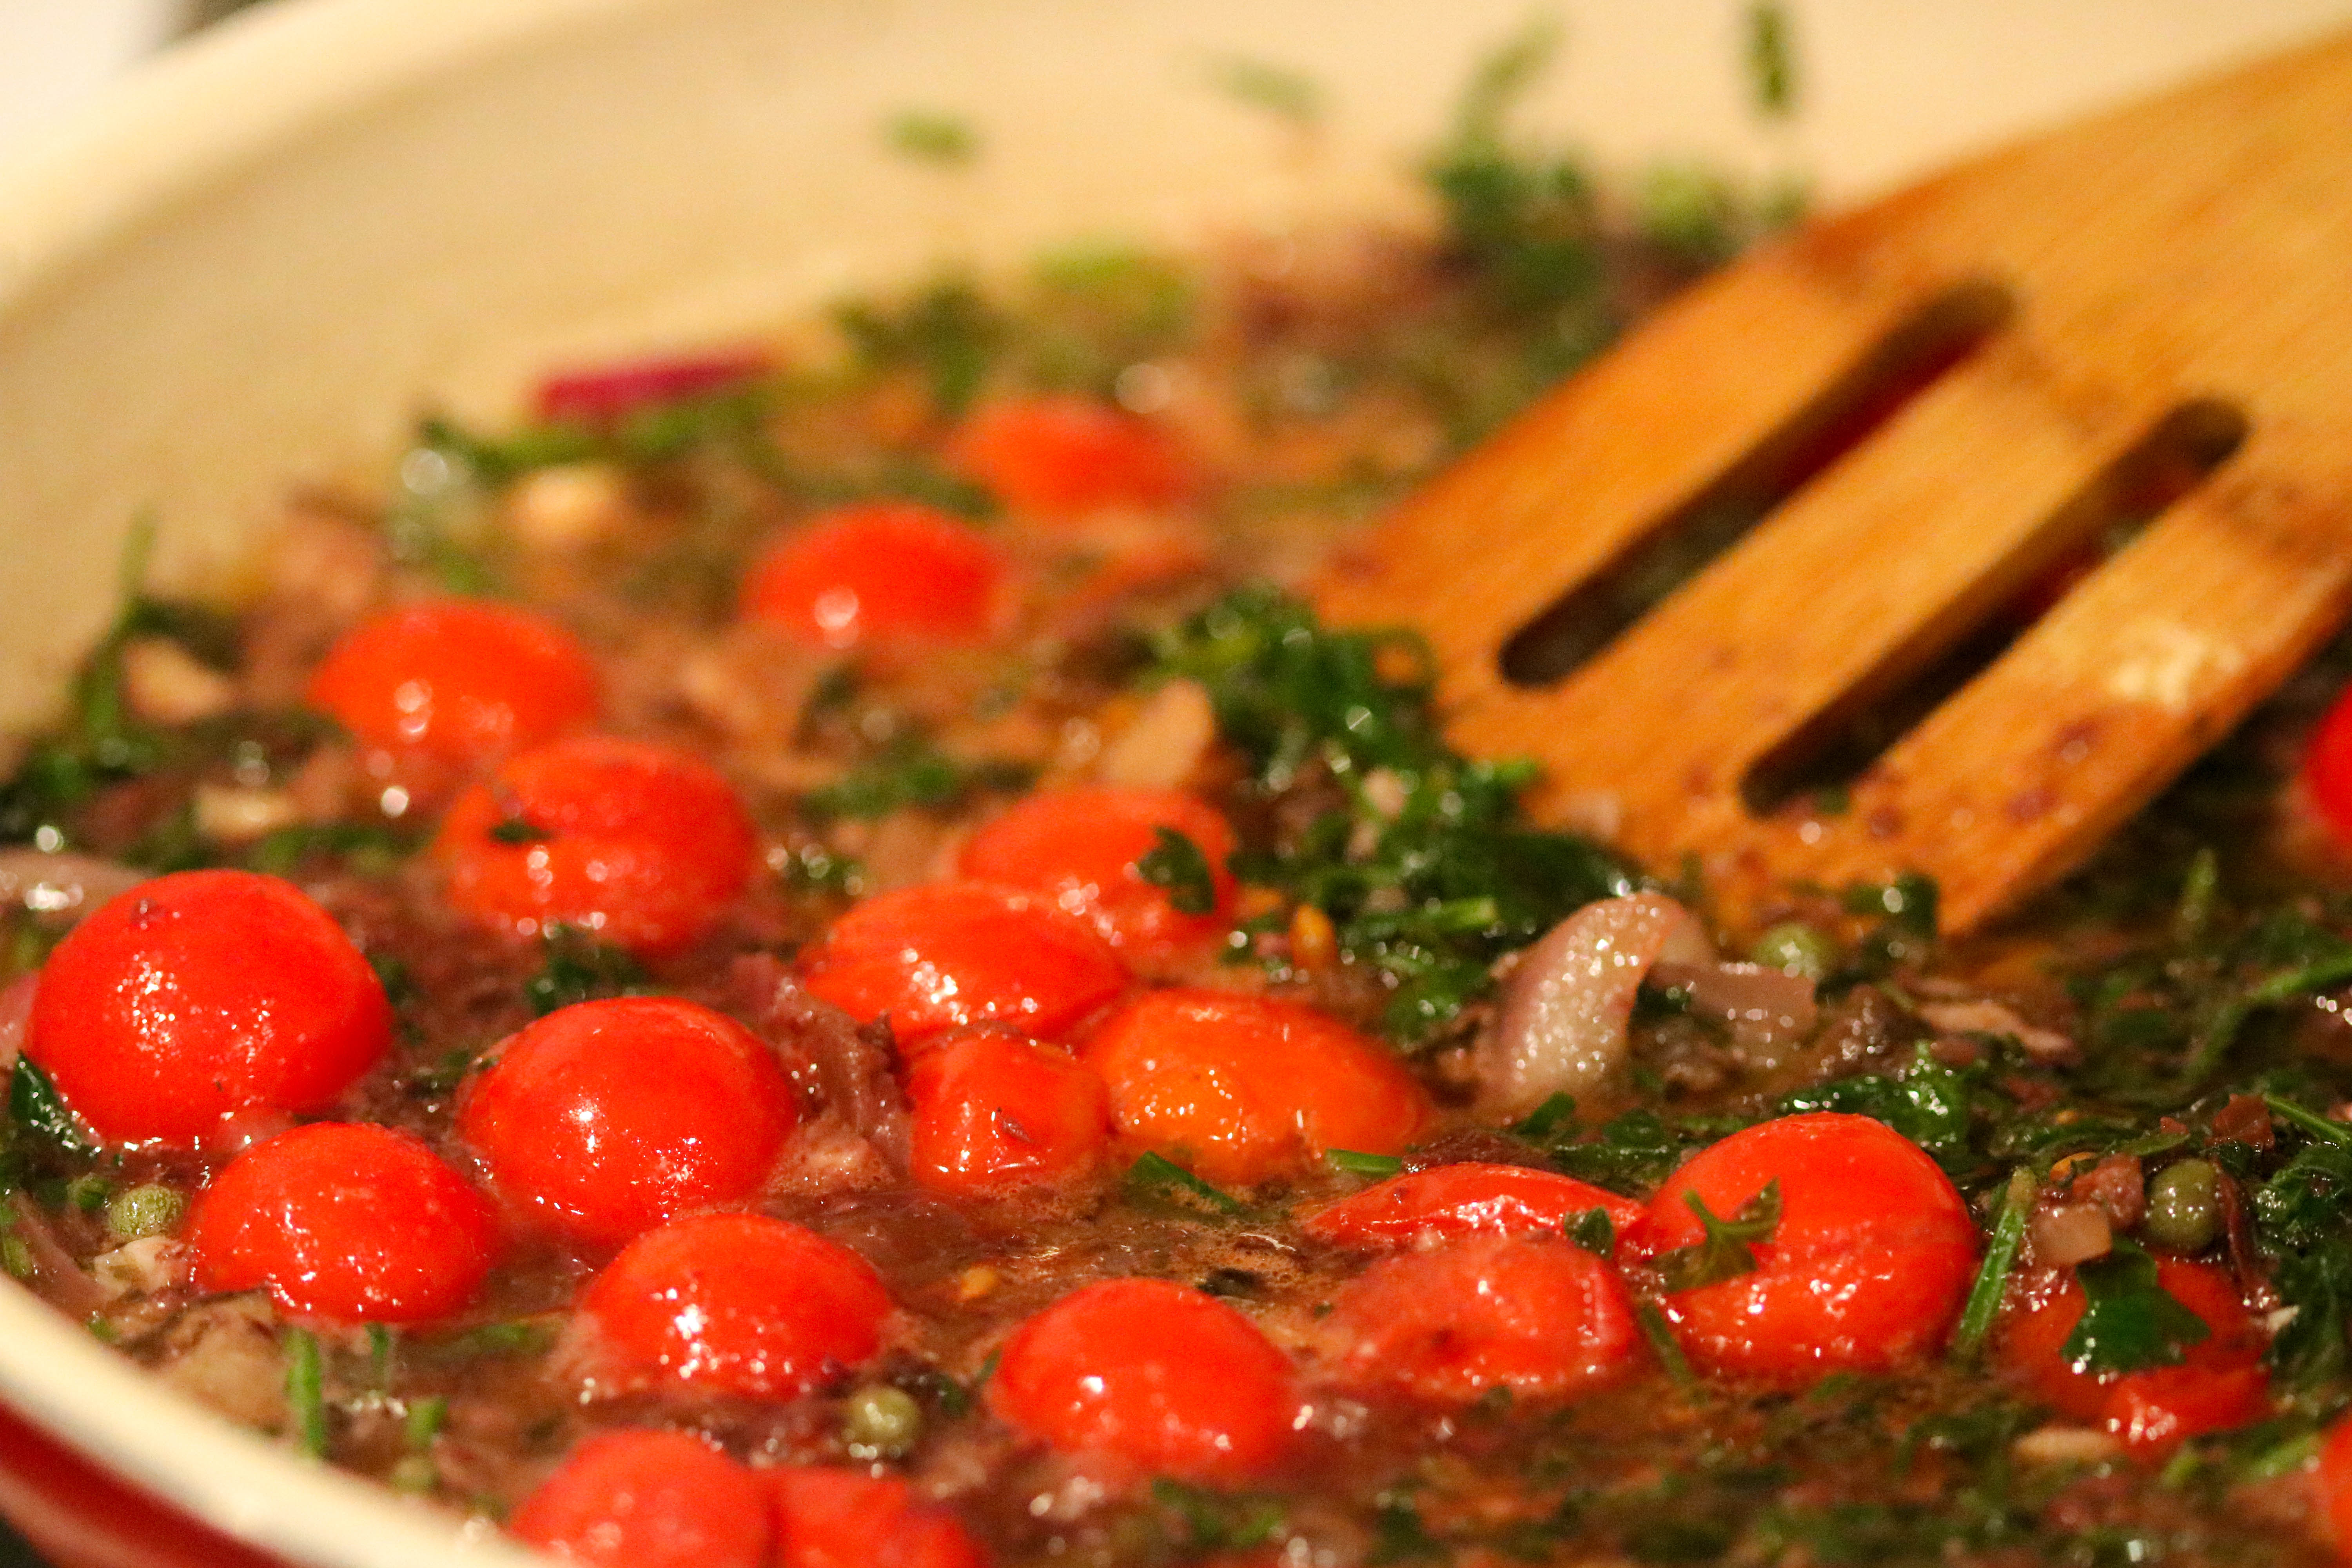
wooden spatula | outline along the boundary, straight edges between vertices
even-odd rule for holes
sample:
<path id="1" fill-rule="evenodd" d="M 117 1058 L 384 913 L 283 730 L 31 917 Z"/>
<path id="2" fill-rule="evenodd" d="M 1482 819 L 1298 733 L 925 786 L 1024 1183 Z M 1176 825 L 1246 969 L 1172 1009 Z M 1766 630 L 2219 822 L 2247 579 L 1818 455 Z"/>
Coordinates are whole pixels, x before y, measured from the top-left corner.
<path id="1" fill-rule="evenodd" d="M 1695 852 L 1736 910 L 1778 879 L 1880 880 L 1907 868 L 1938 879 L 1946 928 L 1964 931 L 2067 869 L 2290 672 L 2352 607 L 2352 37 L 2277 58 L 2005 151 L 1778 243 L 1694 290 L 1411 500 L 1333 568 L 1318 592 L 1327 616 L 1344 623 L 1411 623 L 1433 645 L 1453 739 L 1474 753 L 1533 755 L 1547 767 L 1538 816 L 1614 817 L 1622 845 L 1662 867 Z M 1700 499 L 1802 438 L 1831 388 L 1852 384 L 1937 313 L 1977 314 L 1984 341 L 1657 606 L 1554 685 L 1515 685 L 1500 664 L 1515 636 Z M 2073 549 L 2123 458 L 2154 440 L 2224 449 L 2243 432 L 2231 456 L 1863 772 L 1839 803 L 1817 795 L 1760 811 L 1748 802 L 1801 742 L 1927 666 Z"/>

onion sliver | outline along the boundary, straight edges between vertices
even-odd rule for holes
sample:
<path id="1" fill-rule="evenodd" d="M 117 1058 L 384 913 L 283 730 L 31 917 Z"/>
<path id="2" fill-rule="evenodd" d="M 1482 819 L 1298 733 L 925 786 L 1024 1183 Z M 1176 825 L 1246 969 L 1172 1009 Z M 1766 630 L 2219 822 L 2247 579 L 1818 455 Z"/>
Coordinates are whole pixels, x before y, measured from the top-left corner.
<path id="1" fill-rule="evenodd" d="M 1680 989 L 1687 994 L 1692 1013 L 1727 1025 L 1738 1046 L 1751 1051 L 1770 1048 L 1809 1036 L 1818 1018 L 1813 982 L 1771 966 L 1748 963 L 1725 963 L 1691 965 L 1663 959 L 1652 968 L 1651 984 Z"/>
<path id="2" fill-rule="evenodd" d="M 1643 978 L 1661 958 L 1700 965 L 1713 962 L 1712 946 L 1696 919 L 1682 905 L 1658 893 L 1641 893 L 1597 901 L 1573 912 L 1528 950 L 1505 983 L 1496 1026 L 1477 1049 L 1481 1107 L 1497 1116 L 1525 1115 L 1555 1094 L 1585 1095 L 1625 1060 L 1631 1010 Z"/>
<path id="3" fill-rule="evenodd" d="M 77 919 L 123 891 L 151 879 L 154 873 L 88 855 L 25 849 L 0 850 L 0 902 L 18 904 L 36 914 L 69 914 Z"/>

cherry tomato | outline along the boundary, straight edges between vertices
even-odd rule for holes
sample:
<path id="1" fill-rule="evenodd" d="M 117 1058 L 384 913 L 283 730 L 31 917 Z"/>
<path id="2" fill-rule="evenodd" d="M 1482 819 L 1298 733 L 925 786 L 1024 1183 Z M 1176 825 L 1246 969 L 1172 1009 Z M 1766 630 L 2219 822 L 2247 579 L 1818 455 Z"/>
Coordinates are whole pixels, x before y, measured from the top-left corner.
<path id="1" fill-rule="evenodd" d="M 806 958 L 806 986 L 811 992 L 866 1022 L 887 1016 L 898 1041 L 909 1045 L 950 1028 L 998 1020 L 1045 1037 L 1086 1016 L 1120 993 L 1129 977 L 1116 952 L 1091 929 L 1038 895 L 986 883 L 956 881 L 900 889 L 866 900 L 837 921 Z"/>
<path id="2" fill-rule="evenodd" d="M 711 1214 L 673 1220 L 634 1239 L 587 1288 L 580 1308 L 597 1327 L 612 1380 L 626 1388 L 667 1382 L 761 1398 L 784 1398 L 804 1394 L 875 1354 L 890 1300 L 871 1266 L 856 1254 L 805 1228 L 755 1214 Z"/>
<path id="3" fill-rule="evenodd" d="M 1470 1403 L 1499 1386 L 1523 1397 L 1563 1400 L 1619 1383 L 1641 1364 L 1643 1344 L 1631 1299 L 1609 1263 L 1562 1237 L 1486 1235 L 1382 1258 L 1339 1290 L 1324 1325 L 1344 1373 L 1360 1382 L 1396 1385 L 1436 1403 Z"/>
<path id="4" fill-rule="evenodd" d="M 607 737 L 583 736 L 553 742 L 514 757 L 451 806 L 433 848 L 448 871 L 448 901 L 469 916 L 529 935 L 558 923 L 588 931 L 642 956 L 659 955 L 689 945 L 715 928 L 754 874 L 757 831 L 731 788 L 715 770 L 691 755 L 650 744 Z"/>
<path id="5" fill-rule="evenodd" d="M 1194 489 L 1194 475 L 1170 437 L 1158 426 L 1101 404 L 1076 396 L 1060 395 L 998 401 L 976 410 L 951 441 L 951 454 L 958 466 L 998 497 L 1013 511 L 1056 520 L 1108 507 L 1155 508 L 1182 500 Z"/>
<path id="6" fill-rule="evenodd" d="M 2315 1479 L 2319 1505 L 2331 1528 L 2339 1559 L 2352 1560 L 2352 1420 L 2340 1418 L 2329 1431 L 2320 1452 Z"/>
<path id="7" fill-rule="evenodd" d="M 876 1477 L 847 1468 L 790 1466 L 768 1471 L 776 1508 L 777 1568 L 986 1568 L 987 1558 L 952 1514 L 941 1508 L 917 1505 L 903 1478 Z"/>
<path id="8" fill-rule="evenodd" d="M 2352 688 L 2338 696 L 2311 735 L 2302 765 L 2306 788 L 2317 811 L 2339 843 L 2352 844 Z"/>
<path id="9" fill-rule="evenodd" d="M 1284 1457 L 1299 1404 L 1288 1359 L 1237 1310 L 1201 1291 L 1166 1280 L 1122 1278 L 1082 1288 L 1027 1320 L 1005 1343 L 986 1393 L 990 1407 L 1001 1419 L 1059 1450 L 1106 1454 L 1150 1472 L 1197 1480 L 1239 1481 L 1265 1473 Z"/>
<path id="10" fill-rule="evenodd" d="M 1684 1197 L 1693 1194 L 1716 1215 L 1728 1221 L 1773 1181 L 1780 1183 L 1781 1215 L 1772 1237 L 1750 1245 L 1755 1269 L 1667 1297 L 1663 1309 L 1688 1358 L 1704 1370 L 1793 1384 L 1841 1368 L 1880 1372 L 1939 1347 L 1969 1287 L 1975 1266 L 1976 1229 L 1958 1192 L 1925 1152 L 1882 1123 L 1853 1114 L 1815 1113 L 1786 1117 L 1745 1130 L 1692 1156 L 1650 1203 L 1651 1244 L 1661 1251 L 1698 1245 L 1704 1227 Z"/>
<path id="11" fill-rule="evenodd" d="M 1030 795 L 975 833 L 962 851 L 959 869 L 967 877 L 1034 889 L 1051 894 L 1063 909 L 1092 920 L 1108 941 L 1135 962 L 1153 960 L 1221 938 L 1231 923 L 1234 881 L 1224 864 L 1235 847 L 1235 837 L 1221 813 L 1183 791 L 1101 786 L 1067 789 Z M 1189 912 L 1174 907 L 1172 889 L 1149 881 L 1139 863 L 1161 847 L 1160 828 L 1181 834 L 1200 854 L 1205 882 L 1176 896 L 1200 900 L 1203 906 Z"/>
<path id="12" fill-rule="evenodd" d="M 719 391 L 762 377 L 773 368 L 766 353 L 748 348 L 698 356 L 652 359 L 596 367 L 549 376 L 538 388 L 535 403 L 541 419 L 605 426 L 638 411 Z"/>
<path id="13" fill-rule="evenodd" d="M 363 956 L 330 916 L 289 882 L 236 869 L 175 873 L 141 885 L 105 903 L 64 939 L 42 970 L 25 1047 L 75 1110 L 107 1141 L 192 1143 L 228 1115 L 249 1108 L 303 1113 L 323 1109 L 381 1058 L 390 1044 L 392 1016 L 382 985 Z"/>
<path id="14" fill-rule="evenodd" d="M 709 1009 L 673 997 L 637 997 L 588 1002 L 557 1010 L 517 1033 L 469 1088 L 458 1131 L 481 1156 L 492 1187 L 562 1236 L 585 1243 L 615 1244 L 688 1209 L 740 1202 L 759 1190 L 799 1115 L 795 1099 L 772 1049 L 739 1024 Z"/>
<path id="15" fill-rule="evenodd" d="M 1520 1166 L 1466 1162 L 1397 1175 L 1306 1215 L 1299 1224 L 1307 1234 L 1332 1244 L 1359 1247 L 1411 1246 L 1435 1237 L 1449 1239 L 1476 1235 L 1554 1235 L 1596 1207 L 1607 1213 L 1619 1242 L 1641 1236 L 1646 1226 L 1646 1209 L 1633 1200 L 1564 1175 Z"/>
<path id="16" fill-rule="evenodd" d="M 670 1431 L 626 1430 L 599 1433 L 578 1445 L 557 1470 L 520 1506 L 509 1522 L 510 1532 L 528 1543 L 571 1562 L 615 1568 L 761 1568 L 768 1563 L 772 1526 L 769 1497 L 756 1474 L 692 1436 Z"/>
<path id="17" fill-rule="evenodd" d="M 2073 1270 L 2045 1270 L 2019 1283 L 2008 1305 L 1997 1347 L 2000 1360 L 2038 1398 L 2074 1419 L 2101 1423 L 2142 1453 L 2161 1453 L 2189 1436 L 2246 1425 L 2269 1414 L 2267 1373 L 2260 1363 L 2265 1338 L 2245 1308 L 2234 1279 L 2225 1268 L 2158 1253 L 2157 1284 L 2207 1324 L 2210 1337 L 2185 1348 L 2179 1363 L 2126 1373 L 2092 1372 L 2067 1361 L 2062 1349 L 2086 1309 L 2086 1298 Z"/>
<path id="18" fill-rule="evenodd" d="M 1205 989 L 1173 988 L 1142 994 L 1113 1011 L 1084 1040 L 1079 1054 L 1108 1083 L 1118 1127 L 1125 1135 L 1176 1160 L 1212 1183 L 1255 1184 L 1289 1171 L 1333 1148 L 1381 1154 L 1398 1153 L 1423 1129 L 1431 1112 L 1425 1095 L 1395 1057 L 1339 1022 L 1300 1004 Z"/>
<path id="19" fill-rule="evenodd" d="M 198 1196 L 187 1229 L 199 1284 L 208 1292 L 226 1293 L 263 1287 L 289 1311 L 343 1321 L 415 1322 L 446 1316 L 467 1305 L 483 1280 L 498 1252 L 498 1229 L 489 1203 L 413 1134 L 368 1123 L 313 1123 L 281 1133 L 237 1155 Z"/>
<path id="20" fill-rule="evenodd" d="M 910 1172 L 919 1185 L 950 1194 L 990 1195 L 1033 1188 L 1059 1186 L 1083 1177 L 1097 1168 L 1111 1140 L 1108 1094 L 1097 1074 L 1063 1050 L 990 1028 L 940 1041 L 917 1055 L 908 1066 L 906 1083 L 912 1111 Z"/>
<path id="21" fill-rule="evenodd" d="M 600 708 L 596 671 L 587 654 L 567 631 L 538 614 L 478 600 L 451 599 L 420 602 L 385 612 L 352 628 L 334 645 L 311 678 L 307 700 L 336 720 L 364 747 L 457 773 L 471 773 L 524 747 L 539 744 L 593 723 Z"/>
<path id="22" fill-rule="evenodd" d="M 823 515 L 779 542 L 751 568 L 743 587 L 742 612 L 749 617 L 776 624 L 813 645 L 843 649 L 880 636 L 938 642 L 970 642 L 984 637 L 992 620 L 1007 564 L 1000 549 L 975 529 L 936 509 L 910 502 L 876 502 L 846 507 Z"/>

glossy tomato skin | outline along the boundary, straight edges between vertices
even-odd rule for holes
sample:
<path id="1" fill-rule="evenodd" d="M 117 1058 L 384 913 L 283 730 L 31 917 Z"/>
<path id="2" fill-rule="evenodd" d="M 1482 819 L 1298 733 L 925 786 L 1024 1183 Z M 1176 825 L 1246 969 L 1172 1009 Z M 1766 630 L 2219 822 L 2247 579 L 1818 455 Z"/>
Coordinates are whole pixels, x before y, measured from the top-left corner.
<path id="1" fill-rule="evenodd" d="M 1108 1456 L 1149 1473 L 1208 1482 L 1236 1483 L 1268 1472 L 1286 1455 L 1299 1403 L 1289 1361 L 1247 1318 L 1207 1294 L 1164 1279 L 1118 1279 L 1084 1287 L 1028 1319 L 1005 1343 L 986 1395 L 996 1416 L 1057 1450 Z"/>
<path id="2" fill-rule="evenodd" d="M 766 1472 L 775 1503 L 776 1568 L 986 1568 L 987 1557 L 953 1515 L 942 1508 L 919 1506 L 904 1479 L 831 1467 L 782 1466 Z"/>
<path id="3" fill-rule="evenodd" d="M 1468 1404 L 1501 1387 L 1524 1399 L 1567 1400 L 1623 1382 L 1643 1363 L 1643 1341 L 1628 1290 L 1608 1261 L 1559 1237 L 1481 1235 L 1381 1259 L 1340 1289 L 1323 1327 L 1343 1374 L 1360 1384 L 1394 1387 L 1436 1404 Z"/>
<path id="4" fill-rule="evenodd" d="M 1668 1179 L 1650 1204 L 1649 1241 L 1660 1252 L 1699 1244 L 1704 1228 L 1684 1196 L 1695 1194 L 1715 1215 L 1729 1218 L 1776 1179 L 1781 1188 L 1781 1218 L 1773 1239 L 1754 1244 L 1755 1270 L 1665 1298 L 1663 1309 L 1691 1363 L 1706 1371 L 1801 1386 L 1835 1370 L 1882 1371 L 1937 1351 L 1957 1315 L 1975 1271 L 1977 1230 L 1961 1198 L 1932 1158 L 1882 1122 L 1843 1113 L 1811 1113 L 1759 1123 L 1696 1153 Z"/>
<path id="5" fill-rule="evenodd" d="M 199 1195 L 187 1227 L 199 1285 L 214 1294 L 263 1288 L 289 1312 L 346 1323 L 425 1321 L 454 1314 L 472 1299 L 499 1254 L 499 1229 L 489 1203 L 415 1135 L 370 1123 L 312 1123 L 260 1142 L 231 1161 Z"/>
<path id="6" fill-rule="evenodd" d="M 2337 842 L 2352 846 L 2352 688 L 2339 694 L 2309 738 L 2303 762 L 2303 779 L 2314 805 Z"/>
<path id="7" fill-rule="evenodd" d="M 461 913 L 528 936 L 560 923 L 643 956 L 660 956 L 689 945 L 716 928 L 753 877 L 759 841 L 751 817 L 725 779 L 700 759 L 667 748 L 611 737 L 583 736 L 556 742 L 515 756 L 454 803 L 432 849 L 447 872 L 447 899 Z"/>
<path id="8" fill-rule="evenodd" d="M 1648 1215 L 1643 1205 L 1573 1178 L 1530 1167 L 1465 1162 L 1393 1176 L 1302 1217 L 1303 1231 L 1325 1242 L 1355 1247 L 1403 1247 L 1433 1239 L 1452 1239 L 1484 1234 L 1501 1236 L 1557 1235 L 1595 1208 L 1608 1214 L 1616 1240 L 1640 1251 Z"/>
<path id="9" fill-rule="evenodd" d="M 1111 1141 L 1109 1096 L 1098 1075 L 1061 1049 L 1000 1030 L 982 1029 L 941 1038 L 917 1054 L 907 1068 L 907 1091 L 912 1114 L 910 1169 L 917 1184 L 952 1195 L 988 1196 L 1071 1184 L 1098 1170 Z"/>
<path id="10" fill-rule="evenodd" d="M 382 984 L 361 952 L 325 910 L 285 880 L 234 869 L 180 872 L 142 884 L 103 905 L 66 937 L 44 965 L 33 1005 L 25 1050 L 51 1076 L 68 1105 L 106 1142 L 194 1144 L 231 1113 L 256 1109 L 298 1113 L 321 1110 L 380 1058 L 390 1045 L 392 1016 Z"/>
<path id="11" fill-rule="evenodd" d="M 1391 1053 L 1325 1014 L 1300 1004 L 1207 989 L 1177 987 L 1142 993 L 1121 1005 L 1090 1030 L 1079 1048 L 1080 1058 L 1103 1075 L 1121 1134 L 1187 1166 L 1210 1183 L 1255 1184 L 1294 1170 L 1333 1148 L 1381 1154 L 1397 1154 L 1426 1126 L 1432 1112 L 1423 1090 Z"/>
<path id="12" fill-rule="evenodd" d="M 574 1241 L 612 1246 L 688 1210 L 742 1202 L 760 1190 L 799 1113 L 797 1100 L 772 1049 L 731 1018 L 676 997 L 627 997 L 581 1003 L 540 1018 L 506 1042 L 490 1067 L 470 1083 L 459 1117 L 459 1132 L 481 1157 L 492 1188 L 534 1222 Z"/>
<path id="13" fill-rule="evenodd" d="M 807 989 L 866 1023 L 887 1017 L 899 1043 L 910 1046 L 952 1028 L 995 1022 L 1047 1038 L 1097 1010 L 1124 989 L 1129 974 L 1118 956 L 1091 928 L 1034 893 L 983 882 L 954 881 L 899 889 L 870 898 L 841 917 L 804 960 Z"/>
<path id="14" fill-rule="evenodd" d="M 562 627 L 533 612 L 481 600 L 436 599 L 405 605 L 365 620 L 344 634 L 315 670 L 306 700 L 339 721 L 365 748 L 454 770 L 473 771 L 520 750 L 593 724 L 601 705 L 595 668 L 583 647 Z"/>
<path id="15" fill-rule="evenodd" d="M 1061 908 L 1088 919 L 1133 963 L 1149 963 L 1219 940 L 1230 927 L 1234 882 L 1225 865 L 1237 842 L 1223 816 L 1197 797 L 1177 790 L 1092 786 L 1046 792 L 1028 796 L 974 833 L 961 853 L 958 868 L 965 877 L 1034 889 L 1050 896 Z M 1160 827 L 1183 835 L 1200 850 L 1209 874 L 1210 906 L 1202 912 L 1188 913 L 1174 908 L 1169 889 L 1148 881 L 1138 863 L 1159 847 Z"/>
<path id="16" fill-rule="evenodd" d="M 845 649 L 879 637 L 953 644 L 979 640 L 991 629 L 1007 567 L 1000 548 L 968 523 L 934 508 L 905 501 L 881 501 L 845 507 L 822 515 L 780 541 L 752 566 L 742 589 L 743 616 L 772 624 L 813 646 Z"/>
<path id="17" fill-rule="evenodd" d="M 520 1506 L 509 1526 L 520 1540 L 565 1561 L 604 1568 L 761 1568 L 768 1563 L 772 1527 L 767 1490 L 754 1473 L 690 1436 L 669 1431 L 625 1430 L 597 1433 L 578 1445 L 556 1471 Z"/>
<path id="18" fill-rule="evenodd" d="M 2143 1456 L 2160 1456 L 2189 1436 L 2246 1425 L 2270 1414 L 2267 1371 L 2260 1364 L 2267 1343 L 2226 1268 L 2158 1253 L 2156 1258 L 2158 1285 L 2208 1324 L 2209 1338 L 2185 1348 L 2179 1363 L 2125 1373 L 2095 1373 L 2069 1363 L 2062 1350 L 2085 1309 L 2086 1299 L 2073 1270 L 2042 1270 L 2021 1278 L 2012 1289 L 1995 1344 L 2000 1363 L 2039 1400 L 2077 1420 L 2103 1425 Z"/>
<path id="19" fill-rule="evenodd" d="M 875 1354 L 890 1300 L 874 1269 L 860 1256 L 801 1226 L 752 1214 L 710 1214 L 677 1219 L 636 1237 L 589 1284 L 580 1307 L 597 1330 L 599 1380 L 623 1389 L 684 1384 L 707 1392 L 765 1398 L 790 1398 L 815 1389 Z"/>
<path id="20" fill-rule="evenodd" d="M 1196 478 L 1181 452 L 1165 430 L 1122 411 L 1076 395 L 1003 399 L 977 409 L 950 444 L 951 458 L 1016 513 L 1048 519 L 1068 519 L 1108 507 L 1157 508 L 1182 500 L 1195 489 Z"/>
<path id="21" fill-rule="evenodd" d="M 2352 1560 L 2352 1421 L 2339 1417 L 2328 1433 L 2321 1449 L 2315 1480 L 2318 1507 L 2330 1526 L 2339 1558 Z"/>

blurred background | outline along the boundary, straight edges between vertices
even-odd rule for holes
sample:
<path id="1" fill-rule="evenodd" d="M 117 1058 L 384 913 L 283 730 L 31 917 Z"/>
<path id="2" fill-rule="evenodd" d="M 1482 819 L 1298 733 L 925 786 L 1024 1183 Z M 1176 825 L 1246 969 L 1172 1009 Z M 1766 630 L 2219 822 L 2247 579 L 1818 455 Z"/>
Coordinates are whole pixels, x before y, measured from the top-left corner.
<path id="1" fill-rule="evenodd" d="M 256 0 L 0 0 L 0 154 L 64 110 L 79 103 L 131 62 L 175 37 L 252 4 Z"/>

